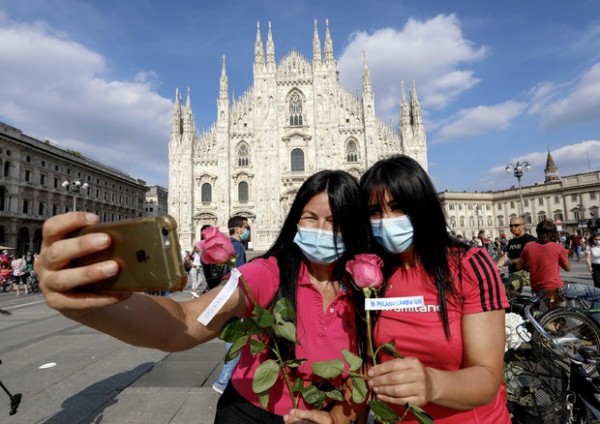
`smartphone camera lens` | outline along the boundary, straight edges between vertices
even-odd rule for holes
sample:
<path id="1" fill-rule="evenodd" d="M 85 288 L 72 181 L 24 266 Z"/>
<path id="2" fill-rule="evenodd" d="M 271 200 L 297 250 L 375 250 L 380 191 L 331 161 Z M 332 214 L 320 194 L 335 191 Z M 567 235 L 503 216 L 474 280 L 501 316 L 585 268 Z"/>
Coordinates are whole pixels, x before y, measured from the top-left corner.
<path id="1" fill-rule="evenodd" d="M 168 229 L 164 228 L 162 230 L 162 234 L 165 236 L 167 236 L 169 232 Z"/>

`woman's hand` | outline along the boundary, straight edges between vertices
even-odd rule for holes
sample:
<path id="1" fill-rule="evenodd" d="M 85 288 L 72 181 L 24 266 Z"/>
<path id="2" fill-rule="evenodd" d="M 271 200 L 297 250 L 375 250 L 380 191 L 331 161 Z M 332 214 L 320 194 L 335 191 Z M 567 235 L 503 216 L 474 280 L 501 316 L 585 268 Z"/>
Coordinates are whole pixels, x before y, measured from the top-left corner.
<path id="1" fill-rule="evenodd" d="M 40 283 L 40 287 L 49 306 L 64 313 L 80 314 L 101 307 L 117 303 L 130 296 L 127 294 L 120 293 L 90 292 L 81 292 L 76 289 L 87 284 L 103 280 L 113 276 L 119 272 L 117 261 L 105 261 L 85 266 L 70 269 L 69 264 L 73 259 L 106 249 L 110 246 L 111 240 L 107 234 L 101 233 L 95 233 L 73 238 L 65 238 L 67 234 L 88 225 L 98 223 L 99 219 L 96 215 L 83 212 L 71 212 L 66 214 L 54 216 L 46 221 L 43 226 L 43 241 L 40 254 L 34 265 Z"/>
<path id="2" fill-rule="evenodd" d="M 307 424 L 311 423 L 320 424 L 335 424 L 335 422 L 331 415 L 328 412 L 316 410 L 308 410 L 292 409 L 289 414 L 284 415 L 284 424 Z"/>
<path id="3" fill-rule="evenodd" d="M 368 372 L 369 381 L 368 382 L 369 386 L 377 396 L 378 399 L 386 403 L 403 405 L 409 403 L 413 405 L 422 406 L 431 401 L 434 397 L 434 384 L 433 379 L 429 372 L 417 358 L 411 357 L 405 357 L 391 360 L 372 367 Z"/>

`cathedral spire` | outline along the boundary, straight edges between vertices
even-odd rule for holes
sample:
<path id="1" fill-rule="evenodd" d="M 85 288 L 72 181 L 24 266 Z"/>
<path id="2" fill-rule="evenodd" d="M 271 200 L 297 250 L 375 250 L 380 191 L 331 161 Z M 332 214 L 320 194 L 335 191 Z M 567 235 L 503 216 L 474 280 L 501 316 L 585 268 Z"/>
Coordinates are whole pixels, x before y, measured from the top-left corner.
<path id="1" fill-rule="evenodd" d="M 219 93 L 220 98 L 224 98 L 226 99 L 228 95 L 228 78 L 226 72 L 226 57 L 227 56 L 223 55 L 222 60 L 222 69 L 220 79 L 220 95 Z"/>
<path id="2" fill-rule="evenodd" d="M 372 89 L 370 72 L 368 66 L 365 52 L 363 50 L 363 71 L 362 75 L 363 79 L 363 95 L 370 94 L 372 93 Z"/>
<path id="3" fill-rule="evenodd" d="M 406 97 L 405 89 L 404 85 L 404 81 L 401 81 L 401 96 L 400 119 L 400 127 L 406 127 L 410 126 L 410 109 Z"/>
<path id="4" fill-rule="evenodd" d="M 411 85 L 411 121 L 413 125 L 422 125 L 422 114 L 420 105 L 418 100 L 415 82 L 416 81 L 412 80 Z"/>
<path id="5" fill-rule="evenodd" d="M 268 68 L 274 68 L 275 64 L 275 48 L 273 40 L 271 27 L 271 23 L 269 20 L 268 25 L 268 34 L 266 50 L 266 63 Z"/>
<path id="6" fill-rule="evenodd" d="M 322 62 L 321 48 L 319 35 L 318 34 L 317 21 L 315 18 L 314 23 L 313 45 L 313 62 L 318 63 Z"/>
<path id="7" fill-rule="evenodd" d="M 333 45 L 330 33 L 328 19 L 326 19 L 326 35 L 324 49 L 324 53 L 325 57 L 324 59 L 326 64 L 333 64 L 334 62 Z"/>
<path id="8" fill-rule="evenodd" d="M 187 93 L 185 110 L 183 116 L 183 132 L 190 134 L 194 132 L 194 124 L 193 113 L 191 107 L 190 87 L 188 85 L 187 89 Z"/>
<path id="9" fill-rule="evenodd" d="M 264 64 L 264 53 L 262 41 L 260 31 L 260 24 L 261 23 L 257 22 L 257 32 L 255 46 L 255 66 L 265 65 Z"/>
<path id="10" fill-rule="evenodd" d="M 172 121 L 172 125 L 171 134 L 181 134 L 182 130 L 182 121 L 181 98 L 181 94 L 178 88 L 176 88 L 175 99 Z"/>
<path id="11" fill-rule="evenodd" d="M 554 161 L 550 152 L 550 150 L 548 150 L 546 165 L 544 172 L 545 172 L 545 180 L 546 184 L 547 182 L 556 181 L 560 179 L 558 169 Z"/>

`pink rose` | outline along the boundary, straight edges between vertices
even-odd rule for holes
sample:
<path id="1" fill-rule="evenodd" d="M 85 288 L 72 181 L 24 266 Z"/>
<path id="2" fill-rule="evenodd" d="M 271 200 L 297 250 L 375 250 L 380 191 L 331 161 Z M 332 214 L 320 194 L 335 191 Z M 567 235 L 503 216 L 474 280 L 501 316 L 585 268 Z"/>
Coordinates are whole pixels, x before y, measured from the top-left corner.
<path id="1" fill-rule="evenodd" d="M 380 257 L 374 254 L 358 254 L 354 260 L 347 261 L 345 268 L 352 276 L 356 285 L 361 289 L 369 288 L 378 289 L 383 283 L 383 277 L 381 269 L 383 265 L 383 262 Z"/>
<path id="2" fill-rule="evenodd" d="M 235 257 L 235 253 L 233 245 L 229 237 L 219 231 L 218 227 L 212 226 L 202 231 L 203 240 L 198 243 L 199 250 L 202 252 L 201 261 L 207 264 L 222 264 L 230 262 Z"/>

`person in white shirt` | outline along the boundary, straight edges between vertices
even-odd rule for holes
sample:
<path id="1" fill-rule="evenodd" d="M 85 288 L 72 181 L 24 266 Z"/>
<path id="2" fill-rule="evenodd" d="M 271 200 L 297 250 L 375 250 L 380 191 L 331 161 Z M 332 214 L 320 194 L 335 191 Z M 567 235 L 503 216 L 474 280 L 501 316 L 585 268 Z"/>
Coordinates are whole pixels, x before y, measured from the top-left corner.
<path id="1" fill-rule="evenodd" d="M 198 247 L 199 242 L 195 244 L 192 255 L 193 256 L 192 265 L 192 269 L 190 270 L 190 274 L 192 278 L 192 287 L 190 292 L 193 297 L 197 298 L 204 292 L 208 291 L 208 287 L 205 276 L 202 266 L 201 257 L 201 252 Z"/>
<path id="2" fill-rule="evenodd" d="M 597 231 L 593 233 L 591 237 L 589 238 L 585 253 L 586 262 L 588 270 L 592 275 L 593 281 L 595 287 L 600 288 L 600 233 L 597 229 Z"/>

